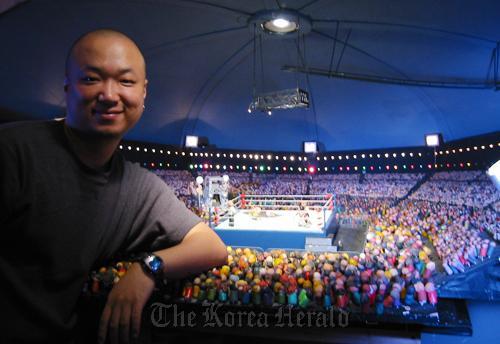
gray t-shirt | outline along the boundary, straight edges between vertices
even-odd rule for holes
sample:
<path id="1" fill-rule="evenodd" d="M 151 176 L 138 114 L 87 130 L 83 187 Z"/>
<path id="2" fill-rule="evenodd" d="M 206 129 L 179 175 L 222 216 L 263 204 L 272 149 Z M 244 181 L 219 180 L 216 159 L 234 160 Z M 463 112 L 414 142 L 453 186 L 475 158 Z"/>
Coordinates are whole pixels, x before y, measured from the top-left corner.
<path id="1" fill-rule="evenodd" d="M 83 285 L 90 270 L 118 254 L 151 251 L 171 246 L 179 242 L 192 227 L 199 223 L 200 219 L 187 209 L 175 196 L 173 192 L 161 179 L 137 165 L 126 161 L 118 152 L 113 157 L 106 171 L 95 171 L 83 165 L 72 151 L 65 136 L 62 121 L 9 124 L 0 127 L 0 315 L 0 343 L 2 336 L 11 341 L 18 337 L 45 341 L 69 338 L 76 321 L 75 308 Z"/>

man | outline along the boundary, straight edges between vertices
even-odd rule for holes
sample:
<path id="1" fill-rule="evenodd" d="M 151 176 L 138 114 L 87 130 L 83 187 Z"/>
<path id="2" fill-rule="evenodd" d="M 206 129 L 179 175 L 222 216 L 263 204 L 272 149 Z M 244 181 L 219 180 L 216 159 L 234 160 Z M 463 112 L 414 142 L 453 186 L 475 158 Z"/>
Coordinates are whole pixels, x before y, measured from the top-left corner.
<path id="1" fill-rule="evenodd" d="M 3 319 L 0 323 L 0 342 L 71 342 L 76 321 L 75 310 L 81 289 L 90 270 L 119 253 L 149 252 L 144 262 L 154 261 L 157 265 L 134 263 L 124 278 L 112 289 L 101 317 L 98 341 L 126 342 L 139 336 L 141 311 L 153 291 L 156 277 L 178 278 L 224 263 L 227 257 L 225 247 L 217 235 L 185 207 L 159 178 L 136 165 L 127 162 L 115 151 L 124 134 L 135 125 L 142 115 L 147 84 L 145 60 L 136 44 L 124 34 L 110 30 L 97 30 L 82 36 L 72 47 L 67 59 L 65 84 L 67 115 L 64 121 L 21 123 L 0 127 L 0 227 L 2 238 L 0 242 L 0 313 Z"/>

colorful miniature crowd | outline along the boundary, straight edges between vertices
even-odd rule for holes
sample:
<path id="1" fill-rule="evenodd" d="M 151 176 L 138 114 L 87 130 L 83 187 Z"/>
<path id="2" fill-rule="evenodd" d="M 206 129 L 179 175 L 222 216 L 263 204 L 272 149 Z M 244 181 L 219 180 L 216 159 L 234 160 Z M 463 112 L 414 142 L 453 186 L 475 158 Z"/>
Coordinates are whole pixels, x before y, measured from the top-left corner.
<path id="1" fill-rule="evenodd" d="M 423 174 L 384 174 L 360 177 L 355 175 L 324 175 L 300 177 L 294 182 L 293 176 L 279 177 L 232 173 L 230 179 L 234 194 L 240 192 L 268 194 L 284 194 L 307 190 L 310 194 L 335 193 L 336 216 L 340 219 L 362 218 L 369 223 L 365 251 L 351 256 L 345 253 L 314 254 L 305 252 L 289 252 L 283 251 L 263 252 L 244 248 L 228 249 L 228 265 L 207 271 L 187 281 L 177 295 L 185 301 L 200 302 L 205 300 L 233 304 L 247 304 L 262 305 L 285 304 L 301 307 L 335 307 L 379 314 L 390 309 L 397 309 L 401 306 L 430 307 L 436 304 L 437 296 L 434 278 L 438 273 L 455 274 L 464 272 L 470 267 L 492 257 L 496 251 L 496 242 L 500 237 L 499 194 L 483 172 L 464 172 L 436 173 L 425 180 Z M 93 292 L 112 287 L 125 272 L 128 263 L 95 271 L 88 288 Z M 196 209 L 195 203 L 189 194 L 193 177 L 188 171 L 167 172 L 162 176 L 176 191 L 179 197 L 190 200 L 189 205 Z M 447 191 L 449 183 L 453 183 L 453 194 Z M 470 190 L 477 192 L 471 197 Z"/>

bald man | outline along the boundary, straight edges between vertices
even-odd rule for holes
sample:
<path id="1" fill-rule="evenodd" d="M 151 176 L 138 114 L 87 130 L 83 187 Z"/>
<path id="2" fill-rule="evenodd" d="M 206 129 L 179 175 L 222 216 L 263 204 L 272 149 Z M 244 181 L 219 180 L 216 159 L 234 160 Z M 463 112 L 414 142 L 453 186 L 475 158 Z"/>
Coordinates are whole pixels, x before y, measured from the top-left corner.
<path id="1" fill-rule="evenodd" d="M 137 45 L 124 34 L 110 30 L 97 30 L 84 35 L 73 44 L 67 57 L 65 86 L 67 115 L 64 121 L 49 121 L 12 124 L 0 127 L 0 160 L 5 166 L 0 169 L 0 224 L 2 239 L 0 243 L 0 309 L 1 315 L 0 342 L 73 342 L 76 320 L 75 310 L 81 290 L 89 272 L 119 254 L 144 253 L 142 260 L 133 264 L 125 277 L 112 289 L 101 317 L 98 336 L 99 342 L 127 343 L 139 335 L 142 310 L 152 292 L 157 278 L 180 278 L 224 263 L 227 257 L 225 247 L 217 235 L 182 204 L 159 178 L 135 164 L 127 163 L 116 149 L 124 134 L 135 125 L 143 113 L 147 87 L 145 60 Z"/>

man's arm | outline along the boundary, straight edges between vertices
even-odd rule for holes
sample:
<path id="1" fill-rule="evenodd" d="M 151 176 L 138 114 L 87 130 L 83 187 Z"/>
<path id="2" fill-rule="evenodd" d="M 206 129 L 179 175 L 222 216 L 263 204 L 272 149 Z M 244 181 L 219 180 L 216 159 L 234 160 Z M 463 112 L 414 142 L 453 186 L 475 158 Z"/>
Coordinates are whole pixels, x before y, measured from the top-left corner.
<path id="1" fill-rule="evenodd" d="M 115 285 L 110 293 L 105 307 L 103 311 L 99 328 L 99 343 L 104 343 L 108 336 L 111 343 L 129 343 L 130 339 L 134 340 L 138 337 L 140 329 L 142 311 L 154 288 L 154 280 L 143 271 L 139 263 L 134 263 L 121 281 Z M 227 260 L 227 253 L 225 245 L 213 230 L 203 223 L 197 223 L 185 236 L 179 244 L 169 248 L 154 253 L 164 260 L 164 273 L 166 278 L 182 278 L 213 267 L 225 264 Z"/>

